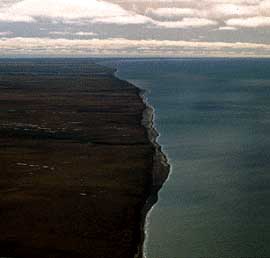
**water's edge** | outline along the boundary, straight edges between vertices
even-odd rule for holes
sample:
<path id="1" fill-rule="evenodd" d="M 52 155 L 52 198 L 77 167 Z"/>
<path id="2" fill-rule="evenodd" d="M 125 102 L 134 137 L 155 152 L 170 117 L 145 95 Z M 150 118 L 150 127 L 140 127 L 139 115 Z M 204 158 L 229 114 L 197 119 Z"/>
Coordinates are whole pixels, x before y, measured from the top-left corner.
<path id="1" fill-rule="evenodd" d="M 161 147 L 157 141 L 159 134 L 154 125 L 154 109 L 146 100 L 144 95 L 144 91 L 140 89 L 140 96 L 145 104 L 146 107 L 143 113 L 142 125 L 147 129 L 148 137 L 153 146 L 155 151 L 153 157 L 152 178 L 152 182 L 150 190 L 149 195 L 142 211 L 141 228 L 141 242 L 138 248 L 139 250 L 138 255 L 135 256 L 135 258 L 148 258 L 143 255 L 143 250 L 145 238 L 145 224 L 148 213 L 157 202 L 158 200 L 158 193 L 167 179 L 170 171 L 170 166 L 168 160 L 166 156 L 163 152 Z"/>
<path id="2" fill-rule="evenodd" d="M 140 229 L 141 233 L 140 240 L 137 247 L 137 253 L 135 254 L 135 258 L 146 258 L 143 252 L 144 243 L 145 239 L 145 224 L 148 213 L 157 202 L 158 200 L 158 193 L 169 176 L 170 168 L 166 155 L 163 153 L 162 148 L 157 141 L 159 134 L 157 130 L 154 126 L 154 109 L 148 102 L 145 96 L 145 90 L 127 81 L 131 85 L 138 90 L 138 95 L 142 100 L 145 106 L 145 108 L 142 115 L 142 119 L 141 123 L 145 128 L 147 132 L 148 138 L 154 148 L 153 161 L 152 172 L 151 170 L 152 177 L 150 189 L 148 189 L 149 194 L 143 208 L 141 212 L 141 220 Z M 115 69 L 113 74 L 117 79 L 122 80 L 121 78 L 117 76 L 117 69 Z"/>

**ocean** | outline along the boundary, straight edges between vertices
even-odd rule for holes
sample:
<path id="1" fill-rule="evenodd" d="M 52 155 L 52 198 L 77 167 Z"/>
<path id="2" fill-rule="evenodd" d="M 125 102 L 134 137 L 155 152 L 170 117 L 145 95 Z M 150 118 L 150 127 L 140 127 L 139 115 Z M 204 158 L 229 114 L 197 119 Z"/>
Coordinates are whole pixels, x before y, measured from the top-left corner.
<path id="1" fill-rule="evenodd" d="M 158 201 L 147 217 L 145 229 L 146 235 L 144 253 L 147 258 L 174 258 L 217 257 L 225 258 L 256 257 L 270 257 L 270 108 L 270 59 L 208 59 L 118 59 L 105 62 L 118 69 L 117 76 L 128 81 L 145 90 L 147 101 L 155 108 L 155 119 L 154 124 L 160 134 L 158 141 L 169 160 L 171 167 L 170 176 L 160 192 Z"/>

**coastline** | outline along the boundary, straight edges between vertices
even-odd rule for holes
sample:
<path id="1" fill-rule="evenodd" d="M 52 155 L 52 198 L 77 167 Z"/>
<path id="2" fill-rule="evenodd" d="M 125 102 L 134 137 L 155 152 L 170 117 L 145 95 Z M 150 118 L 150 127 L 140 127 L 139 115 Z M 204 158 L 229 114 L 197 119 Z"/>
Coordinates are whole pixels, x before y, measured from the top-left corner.
<path id="1" fill-rule="evenodd" d="M 158 200 L 158 193 L 161 188 L 166 181 L 169 175 L 170 171 L 170 165 L 166 156 L 163 152 L 161 146 L 157 141 L 158 136 L 159 138 L 159 133 L 154 125 L 154 109 L 151 105 L 147 100 L 145 96 L 145 90 L 140 88 L 126 80 L 129 84 L 138 89 L 138 95 L 141 99 L 145 107 L 142 115 L 142 119 L 141 124 L 146 130 L 149 142 L 152 144 L 154 150 L 153 157 L 153 164 L 151 174 L 151 183 L 148 190 L 148 195 L 141 213 L 141 218 L 140 229 L 141 233 L 140 236 L 140 240 L 137 246 L 137 252 L 133 258 L 146 258 L 143 252 L 145 237 L 145 226 L 146 220 L 148 213 L 157 202 Z M 122 80 L 121 78 L 117 76 L 117 69 L 114 70 L 114 75 L 117 79 Z"/>
<path id="2" fill-rule="evenodd" d="M 169 175 L 170 171 L 170 166 L 168 160 L 166 156 L 162 151 L 161 147 L 157 141 L 159 134 L 154 125 L 154 110 L 152 106 L 147 102 L 144 95 L 143 96 L 144 91 L 142 90 L 140 95 L 142 99 L 146 106 L 143 115 L 142 125 L 146 128 L 148 135 L 149 140 L 153 146 L 155 151 L 153 158 L 153 167 L 151 172 L 152 178 L 152 183 L 151 183 L 149 195 L 142 211 L 141 232 L 141 241 L 139 247 L 139 251 L 135 258 L 147 258 L 143 252 L 145 237 L 145 228 L 147 216 L 151 210 L 158 200 L 158 194 L 163 185 L 166 181 Z"/>

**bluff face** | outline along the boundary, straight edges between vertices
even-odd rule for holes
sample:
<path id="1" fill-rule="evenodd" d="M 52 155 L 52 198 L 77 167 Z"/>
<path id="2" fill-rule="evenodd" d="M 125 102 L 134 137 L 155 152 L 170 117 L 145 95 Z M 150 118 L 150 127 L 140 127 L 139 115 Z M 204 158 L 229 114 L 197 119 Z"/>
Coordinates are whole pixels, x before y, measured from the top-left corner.
<path id="1" fill-rule="evenodd" d="M 125 258 L 134 257 L 141 239 L 141 213 L 150 192 L 155 149 L 148 137 L 147 129 L 141 123 L 145 106 L 136 87 L 115 77 L 112 70 L 94 64 L 89 61 L 67 60 L 20 60 L 20 61 L 0 61 L 0 236 L 0 256 L 27 258 L 85 258 L 89 257 L 106 258 L 121 257 Z"/>

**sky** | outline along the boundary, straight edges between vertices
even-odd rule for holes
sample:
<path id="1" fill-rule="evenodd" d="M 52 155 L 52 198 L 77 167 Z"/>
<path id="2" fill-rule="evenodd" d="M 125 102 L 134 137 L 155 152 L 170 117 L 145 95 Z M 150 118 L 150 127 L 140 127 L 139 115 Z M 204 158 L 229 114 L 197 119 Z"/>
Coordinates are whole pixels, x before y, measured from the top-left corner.
<path id="1" fill-rule="evenodd" d="M 32 56 L 73 57 L 120 57 L 244 57 L 270 57 L 270 0 L 105 0 L 0 0 L 0 57 Z"/>

